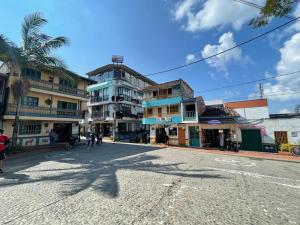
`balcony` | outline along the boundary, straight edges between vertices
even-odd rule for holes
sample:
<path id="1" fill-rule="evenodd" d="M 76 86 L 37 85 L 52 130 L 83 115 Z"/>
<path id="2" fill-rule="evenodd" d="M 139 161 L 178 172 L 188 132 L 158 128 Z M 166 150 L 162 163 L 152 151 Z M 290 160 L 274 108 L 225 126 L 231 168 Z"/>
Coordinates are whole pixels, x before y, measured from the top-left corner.
<path id="1" fill-rule="evenodd" d="M 197 121 L 196 114 L 196 112 L 194 111 L 186 111 L 184 112 L 183 113 L 183 121 Z"/>
<path id="2" fill-rule="evenodd" d="M 109 95 L 106 95 L 102 96 L 93 96 L 90 98 L 90 102 L 93 103 L 107 101 L 109 100 Z"/>
<path id="3" fill-rule="evenodd" d="M 32 88 L 34 88 L 51 91 L 54 92 L 61 93 L 65 94 L 79 97 L 88 99 L 88 92 L 87 92 L 84 90 L 79 89 L 65 86 L 51 82 L 46 81 L 42 80 L 29 80 L 30 83 Z"/>
<path id="4" fill-rule="evenodd" d="M 82 111 L 65 109 L 54 108 L 46 107 L 31 107 L 22 105 L 20 108 L 19 113 L 20 111 L 20 116 L 24 116 L 41 117 L 46 117 L 61 118 L 65 118 L 80 119 L 84 118 L 84 115 Z M 6 115 L 15 115 L 16 109 L 16 105 L 14 104 L 8 104 L 7 106 Z"/>

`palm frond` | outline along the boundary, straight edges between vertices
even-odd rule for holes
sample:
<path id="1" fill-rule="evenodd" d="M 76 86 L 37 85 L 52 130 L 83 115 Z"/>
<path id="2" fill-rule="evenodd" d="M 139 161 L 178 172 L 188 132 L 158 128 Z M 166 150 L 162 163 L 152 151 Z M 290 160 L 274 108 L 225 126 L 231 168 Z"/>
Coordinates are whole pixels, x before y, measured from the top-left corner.
<path id="1" fill-rule="evenodd" d="M 30 41 L 33 39 L 30 37 L 35 36 L 40 33 L 40 29 L 47 21 L 48 20 L 44 19 L 41 13 L 33 13 L 33 14 L 26 16 L 22 25 L 22 35 L 23 49 L 27 49 L 30 44 Z"/>
<path id="2" fill-rule="evenodd" d="M 19 64 L 23 62 L 24 60 L 22 57 L 21 51 L 20 50 L 14 43 L 7 39 L 4 35 L 0 34 L 0 60 L 5 63 L 14 65 L 19 63 Z"/>
<path id="3" fill-rule="evenodd" d="M 56 49 L 69 44 L 69 40 L 65 37 L 59 36 L 60 37 L 53 38 L 49 40 L 45 41 L 47 42 L 42 43 L 41 47 L 44 52 L 51 52 L 51 50 Z"/>

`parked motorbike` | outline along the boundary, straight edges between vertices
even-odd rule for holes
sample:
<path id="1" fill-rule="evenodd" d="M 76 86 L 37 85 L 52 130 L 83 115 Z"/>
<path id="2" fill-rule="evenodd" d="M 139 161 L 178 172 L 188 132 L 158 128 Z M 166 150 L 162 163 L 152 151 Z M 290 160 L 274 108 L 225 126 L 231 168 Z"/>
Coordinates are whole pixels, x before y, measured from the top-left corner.
<path id="1" fill-rule="evenodd" d="M 79 143 L 79 139 L 78 137 L 74 137 L 73 136 L 69 137 L 66 141 L 65 145 L 65 149 L 68 150 L 72 149 L 76 144 L 78 141 Z"/>
<path id="2" fill-rule="evenodd" d="M 239 152 L 239 150 L 237 144 L 235 143 L 230 139 L 226 139 L 226 150 L 232 151 Z"/>

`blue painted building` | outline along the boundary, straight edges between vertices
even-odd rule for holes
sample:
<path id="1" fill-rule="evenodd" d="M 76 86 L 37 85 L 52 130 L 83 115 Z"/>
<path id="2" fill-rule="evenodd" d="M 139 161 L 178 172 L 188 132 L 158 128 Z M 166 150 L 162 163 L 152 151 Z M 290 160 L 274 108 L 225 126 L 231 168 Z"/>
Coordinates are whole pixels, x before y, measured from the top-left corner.
<path id="1" fill-rule="evenodd" d="M 200 138 L 198 122 L 198 112 L 202 110 L 204 106 L 204 102 L 201 96 L 194 99 L 194 91 L 186 82 L 181 79 L 147 87 L 144 90 L 144 100 L 142 104 L 144 112 L 143 124 L 150 125 L 150 143 L 160 143 L 164 142 L 163 138 L 166 134 L 169 138 L 169 144 L 176 145 L 200 146 Z"/>
<path id="2" fill-rule="evenodd" d="M 105 136 L 111 136 L 114 128 L 114 116 L 116 119 L 116 125 L 115 130 L 119 137 L 121 137 L 123 132 L 125 134 L 132 132 L 139 131 L 142 125 L 143 109 L 142 110 L 143 89 L 151 85 L 155 85 L 155 82 L 132 69 L 124 65 L 118 64 L 107 64 L 88 73 L 89 78 L 97 82 L 96 84 L 90 85 L 87 89 L 90 94 L 90 100 L 88 104 L 89 110 L 89 115 L 86 119 L 86 124 L 91 123 L 95 132 L 100 132 Z"/>

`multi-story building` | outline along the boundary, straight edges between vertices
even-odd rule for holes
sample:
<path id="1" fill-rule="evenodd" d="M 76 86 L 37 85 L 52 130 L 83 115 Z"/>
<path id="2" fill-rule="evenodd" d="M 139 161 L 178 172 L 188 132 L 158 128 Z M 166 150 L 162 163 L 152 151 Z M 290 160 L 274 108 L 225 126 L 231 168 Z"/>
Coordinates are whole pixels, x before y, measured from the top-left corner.
<path id="1" fill-rule="evenodd" d="M 144 88 L 144 102 L 143 100 L 144 113 L 143 124 L 150 125 L 150 142 L 155 143 L 162 142 L 163 136 L 168 135 L 170 144 L 175 145 L 200 146 L 200 140 L 198 120 L 198 114 L 204 110 L 204 102 L 201 96 L 194 99 L 194 91 L 186 82 L 181 79 L 173 81 L 159 84 Z"/>
<path id="2" fill-rule="evenodd" d="M 29 68 L 14 69 L 12 73 L 6 68 L 2 68 L 1 71 L 8 75 L 8 85 L 9 93 L 7 97 L 7 102 L 4 117 L 3 127 L 7 136 L 12 136 L 13 129 L 16 110 L 16 102 L 12 93 L 11 88 L 12 83 L 20 76 L 28 80 L 30 84 L 30 88 L 28 94 L 22 100 L 19 112 L 20 118 L 20 122 L 18 138 L 18 143 L 27 146 L 49 144 L 49 139 L 48 135 L 52 128 L 57 134 L 57 141 L 62 141 L 66 135 L 78 135 L 80 129 L 79 122 L 83 116 L 85 110 L 87 110 L 87 104 L 89 97 L 86 91 L 87 86 L 93 81 L 66 70 L 68 76 L 64 75 L 50 74 L 39 71 Z"/>
<path id="3" fill-rule="evenodd" d="M 87 73 L 89 78 L 97 82 L 97 84 L 90 85 L 87 90 L 90 92 L 90 100 L 88 104 L 90 115 L 90 119 L 95 132 L 100 132 L 105 136 L 111 136 L 113 131 L 113 124 L 116 123 L 116 132 L 120 135 L 123 133 L 127 133 L 131 131 L 137 131 L 141 129 L 142 119 L 143 115 L 142 102 L 143 94 L 142 90 L 150 85 L 155 85 L 156 83 L 130 68 L 124 65 L 116 64 L 108 64 Z"/>

